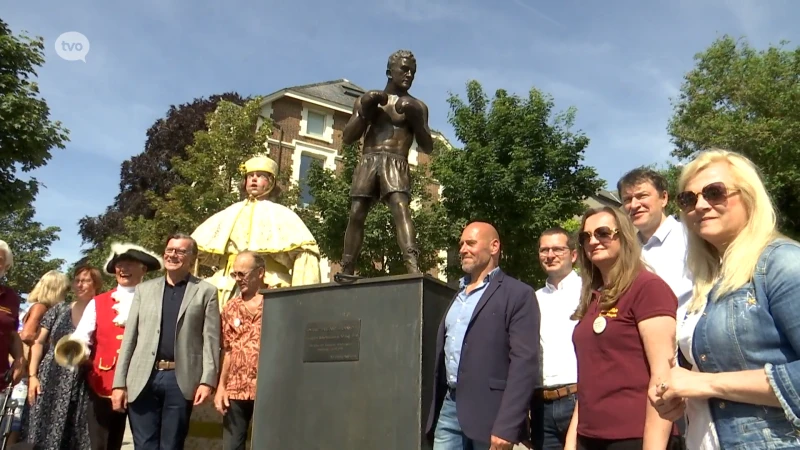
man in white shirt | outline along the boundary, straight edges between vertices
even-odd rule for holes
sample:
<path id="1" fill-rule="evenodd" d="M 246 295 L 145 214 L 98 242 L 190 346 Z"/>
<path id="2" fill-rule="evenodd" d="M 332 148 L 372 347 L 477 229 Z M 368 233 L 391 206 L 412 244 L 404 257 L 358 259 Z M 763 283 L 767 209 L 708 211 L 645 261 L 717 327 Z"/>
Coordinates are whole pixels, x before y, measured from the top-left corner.
<path id="1" fill-rule="evenodd" d="M 577 257 L 574 238 L 563 228 L 557 227 L 546 230 L 539 238 L 539 260 L 548 277 L 545 286 L 535 293 L 541 313 L 540 333 L 542 380 L 533 397 L 531 407 L 531 443 L 534 450 L 563 450 L 566 435 L 577 399 L 577 365 L 572 338 L 573 329 L 577 323 L 569 318 L 578 307 L 582 284 L 579 275 L 572 269 Z"/>
<path id="2" fill-rule="evenodd" d="M 678 322 L 682 320 L 685 314 L 685 308 L 692 294 L 693 280 L 686 267 L 687 237 L 685 227 L 672 216 L 667 216 L 665 210 L 669 198 L 667 181 L 661 174 L 645 167 L 632 170 L 624 175 L 617 184 L 624 210 L 628 213 L 637 229 L 642 247 L 642 256 L 645 261 L 671 288 L 679 301 Z"/>

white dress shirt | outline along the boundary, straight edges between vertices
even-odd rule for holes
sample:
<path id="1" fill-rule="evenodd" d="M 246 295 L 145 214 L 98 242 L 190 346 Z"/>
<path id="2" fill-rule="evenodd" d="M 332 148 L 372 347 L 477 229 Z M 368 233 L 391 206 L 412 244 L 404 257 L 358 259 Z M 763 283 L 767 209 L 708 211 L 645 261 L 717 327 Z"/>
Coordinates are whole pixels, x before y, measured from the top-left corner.
<path id="1" fill-rule="evenodd" d="M 668 216 L 649 240 L 642 245 L 642 257 L 658 276 L 662 278 L 670 287 L 678 299 L 678 318 L 682 318 L 685 313 L 685 308 L 692 295 L 693 283 L 691 275 L 686 266 L 687 242 L 687 233 L 685 227 L 672 216 Z"/>
<path id="2" fill-rule="evenodd" d="M 686 412 L 687 424 L 685 437 L 687 449 L 698 450 L 719 450 L 720 446 L 714 422 L 712 417 L 708 400 L 704 399 L 690 398 L 687 402 Z M 695 328 L 702 314 L 702 310 L 697 312 L 679 317 L 678 332 L 677 337 L 680 350 L 692 367 L 692 371 L 698 372 L 692 352 L 692 341 Z"/>
<path id="3" fill-rule="evenodd" d="M 540 331 L 540 340 L 542 355 L 542 372 L 544 389 L 577 383 L 577 362 L 572 339 L 573 330 L 577 322 L 569 318 L 577 309 L 580 298 L 582 283 L 581 279 L 577 273 L 571 271 L 556 287 L 549 282 L 535 293 L 539 305 L 541 318 Z"/>

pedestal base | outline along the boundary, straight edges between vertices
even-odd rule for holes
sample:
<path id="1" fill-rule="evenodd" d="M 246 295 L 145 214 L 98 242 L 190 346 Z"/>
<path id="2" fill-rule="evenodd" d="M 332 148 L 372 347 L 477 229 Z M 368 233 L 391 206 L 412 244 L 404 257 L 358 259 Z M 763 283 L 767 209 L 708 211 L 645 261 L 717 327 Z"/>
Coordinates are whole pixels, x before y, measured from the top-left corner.
<path id="1" fill-rule="evenodd" d="M 375 449 L 390 450 L 431 449 L 423 434 L 429 407 L 438 327 L 455 292 L 440 281 L 423 275 L 403 275 L 358 280 L 348 284 L 324 284 L 267 291 L 264 304 L 262 336 L 252 442 L 253 449 L 284 448 L 331 450 Z"/>

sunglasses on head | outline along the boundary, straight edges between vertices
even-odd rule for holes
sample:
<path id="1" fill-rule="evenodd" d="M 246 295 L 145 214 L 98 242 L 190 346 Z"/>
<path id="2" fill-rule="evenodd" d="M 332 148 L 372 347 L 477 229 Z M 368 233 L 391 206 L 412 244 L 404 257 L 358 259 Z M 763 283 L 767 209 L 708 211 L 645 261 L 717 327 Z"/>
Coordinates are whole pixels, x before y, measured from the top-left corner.
<path id="1" fill-rule="evenodd" d="M 726 201 L 728 196 L 738 191 L 736 190 L 728 190 L 726 186 L 723 182 L 717 182 L 706 185 L 700 192 L 683 191 L 677 197 L 677 203 L 682 210 L 687 211 L 695 208 L 700 195 L 711 205 L 717 205 Z"/>
<path id="2" fill-rule="evenodd" d="M 589 231 L 584 231 L 578 234 L 578 238 L 580 246 L 585 246 L 590 240 L 593 235 L 601 244 L 605 244 L 611 241 L 618 232 L 618 230 L 606 226 L 597 227 L 593 232 Z"/>

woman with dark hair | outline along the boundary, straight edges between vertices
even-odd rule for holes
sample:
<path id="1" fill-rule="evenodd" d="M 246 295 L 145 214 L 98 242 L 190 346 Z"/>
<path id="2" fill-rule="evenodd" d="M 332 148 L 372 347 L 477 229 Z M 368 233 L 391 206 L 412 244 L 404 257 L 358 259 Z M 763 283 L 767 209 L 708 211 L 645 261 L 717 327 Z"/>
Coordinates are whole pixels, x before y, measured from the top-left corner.
<path id="1" fill-rule="evenodd" d="M 80 320 L 88 302 L 103 289 L 100 271 L 91 267 L 80 267 L 75 273 L 72 286 L 76 299 L 71 303 L 62 302 L 50 308 L 45 314 L 41 322 L 41 328 L 36 340 L 31 347 L 30 373 L 28 395 L 28 401 L 31 406 L 27 430 L 27 442 L 33 443 L 37 449 L 48 450 L 90 450 L 87 416 L 88 394 L 85 378 L 86 367 L 80 367 L 73 370 L 61 366 L 56 362 L 54 353 L 55 345 L 62 337 L 72 334 Z"/>
<path id="2" fill-rule="evenodd" d="M 648 388 L 669 381 L 670 368 L 675 352 L 675 339 L 677 299 L 667 283 L 648 270 L 641 258 L 641 250 L 635 229 L 628 216 L 616 208 L 604 207 L 587 211 L 583 216 L 580 229 L 578 258 L 583 286 L 579 306 L 571 319 L 579 321 L 574 330 L 573 339 L 578 365 L 578 400 L 566 439 L 565 449 L 606 450 L 649 449 L 664 449 L 679 445 L 676 428 L 671 421 L 661 418 L 648 399 Z"/>

